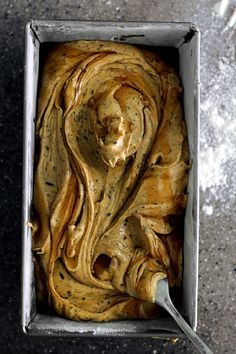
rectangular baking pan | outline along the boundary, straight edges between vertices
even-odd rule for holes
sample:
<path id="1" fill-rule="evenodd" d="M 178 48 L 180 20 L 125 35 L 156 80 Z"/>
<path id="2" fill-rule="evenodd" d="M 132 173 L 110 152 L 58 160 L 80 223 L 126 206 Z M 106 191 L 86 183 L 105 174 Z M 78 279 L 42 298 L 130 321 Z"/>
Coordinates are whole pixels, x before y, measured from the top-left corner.
<path id="1" fill-rule="evenodd" d="M 34 155 L 35 127 L 40 50 L 41 44 L 47 42 L 60 42 L 83 39 L 111 40 L 120 42 L 161 47 L 174 47 L 178 49 L 179 55 L 179 72 L 184 89 L 183 99 L 185 119 L 187 127 L 192 167 L 190 172 L 188 192 L 189 196 L 185 219 L 184 248 L 183 293 L 182 305 L 180 310 L 194 330 L 196 330 L 197 320 L 198 255 L 199 201 L 198 170 L 199 135 L 199 68 L 200 34 L 196 26 L 190 23 L 135 22 L 99 22 L 77 21 L 37 21 L 33 20 L 26 25 L 25 34 L 25 76 L 24 99 L 24 130 L 23 199 L 22 232 L 23 236 L 22 247 L 22 292 L 21 325 L 24 332 L 33 335 L 70 335 L 83 336 L 166 337 L 181 337 L 182 333 L 171 317 L 160 318 L 155 320 L 133 320 L 113 321 L 105 323 L 98 323 L 87 321 L 73 321 L 61 318 L 55 315 L 42 313 L 37 313 L 32 256 L 32 240 L 31 229 L 26 225 L 30 220 L 32 206 Z"/>

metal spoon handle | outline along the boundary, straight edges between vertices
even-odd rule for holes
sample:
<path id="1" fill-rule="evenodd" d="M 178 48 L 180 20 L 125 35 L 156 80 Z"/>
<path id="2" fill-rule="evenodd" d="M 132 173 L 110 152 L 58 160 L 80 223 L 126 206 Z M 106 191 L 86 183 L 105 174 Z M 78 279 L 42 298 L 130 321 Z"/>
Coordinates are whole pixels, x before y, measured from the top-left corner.
<path id="1" fill-rule="evenodd" d="M 213 353 L 207 346 L 198 336 L 187 323 L 179 313 L 174 306 L 170 298 L 166 298 L 162 305 L 169 313 L 175 320 L 180 327 L 185 333 L 202 354 L 213 354 Z"/>

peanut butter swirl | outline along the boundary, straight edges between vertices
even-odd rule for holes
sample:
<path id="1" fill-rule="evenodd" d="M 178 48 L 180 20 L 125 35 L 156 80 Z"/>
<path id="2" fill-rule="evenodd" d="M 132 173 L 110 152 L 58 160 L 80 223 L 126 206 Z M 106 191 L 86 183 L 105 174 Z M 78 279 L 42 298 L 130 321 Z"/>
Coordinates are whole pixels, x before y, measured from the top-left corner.
<path id="1" fill-rule="evenodd" d="M 40 89 L 36 127 L 36 139 L 39 146 L 34 185 L 34 197 L 35 219 L 33 223 L 33 246 L 35 257 L 38 299 L 48 301 L 59 314 L 68 318 L 101 321 L 130 318 L 148 318 L 157 315 L 158 307 L 148 302 L 153 299 L 156 281 L 168 276 L 171 286 L 180 285 L 182 269 L 182 216 L 187 200 L 185 191 L 188 179 L 189 158 L 185 124 L 183 120 L 180 99 L 182 88 L 175 71 L 162 61 L 157 54 L 130 45 L 98 41 L 79 41 L 57 44 L 49 54 L 43 69 Z"/>

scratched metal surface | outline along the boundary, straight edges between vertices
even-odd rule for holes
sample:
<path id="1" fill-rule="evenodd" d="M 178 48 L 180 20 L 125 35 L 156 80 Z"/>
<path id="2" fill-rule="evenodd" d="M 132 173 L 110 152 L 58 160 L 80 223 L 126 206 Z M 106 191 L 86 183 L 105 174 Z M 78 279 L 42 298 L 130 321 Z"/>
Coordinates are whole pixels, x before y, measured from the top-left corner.
<path id="1" fill-rule="evenodd" d="M 84 353 L 197 353 L 188 340 L 180 340 L 174 345 L 167 341 L 152 339 L 78 339 L 54 339 L 26 338 L 20 333 L 19 316 L 20 258 L 19 253 L 20 244 L 21 164 L 22 129 L 22 107 L 23 27 L 30 18 L 53 19 L 113 20 L 172 21 L 191 21 L 201 29 L 201 138 L 200 142 L 201 154 L 200 163 L 201 171 L 200 176 L 201 184 L 200 233 L 199 302 L 198 333 L 209 345 L 215 353 L 235 353 L 236 344 L 235 323 L 236 319 L 235 306 L 235 280 L 236 272 L 235 249 L 235 238 L 236 224 L 235 220 L 236 180 L 236 97 L 235 78 L 236 74 L 235 55 L 235 39 L 236 1 L 199 0 L 161 1 L 147 0 L 95 1 L 95 0 L 75 2 L 71 0 L 60 0 L 52 3 L 48 0 L 35 2 L 19 0 L 1 2 L 0 14 L 2 26 L 0 46 L 1 69 L 0 74 L 2 103 L 1 116 L 1 169 L 3 182 L 0 187 L 2 214 L 1 238 L 8 241 L 1 242 L 0 257 L 5 260 L 0 270 L 3 287 L 1 294 L 1 329 L 0 348 L 2 353 L 73 353 L 77 352 Z"/>

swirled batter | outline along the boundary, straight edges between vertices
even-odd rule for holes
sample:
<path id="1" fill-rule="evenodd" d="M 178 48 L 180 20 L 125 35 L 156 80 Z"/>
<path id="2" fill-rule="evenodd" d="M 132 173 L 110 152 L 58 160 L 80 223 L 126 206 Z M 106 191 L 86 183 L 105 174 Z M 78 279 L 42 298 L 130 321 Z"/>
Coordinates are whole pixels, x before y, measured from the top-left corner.
<path id="1" fill-rule="evenodd" d="M 188 179 L 189 157 L 186 130 L 182 115 L 180 99 L 182 88 L 175 71 L 162 61 L 157 54 L 130 45 L 98 41 L 79 41 L 58 44 L 53 47 L 43 68 L 38 105 L 36 136 L 38 147 L 34 187 L 35 220 L 33 224 L 33 246 L 35 257 L 38 299 L 48 301 L 59 314 L 68 318 L 101 321 L 130 318 L 149 318 L 157 315 L 158 307 L 148 302 L 153 299 L 156 281 L 168 276 L 171 287 L 181 284 L 182 264 L 182 252 L 183 214 L 187 200 L 185 191 Z"/>

